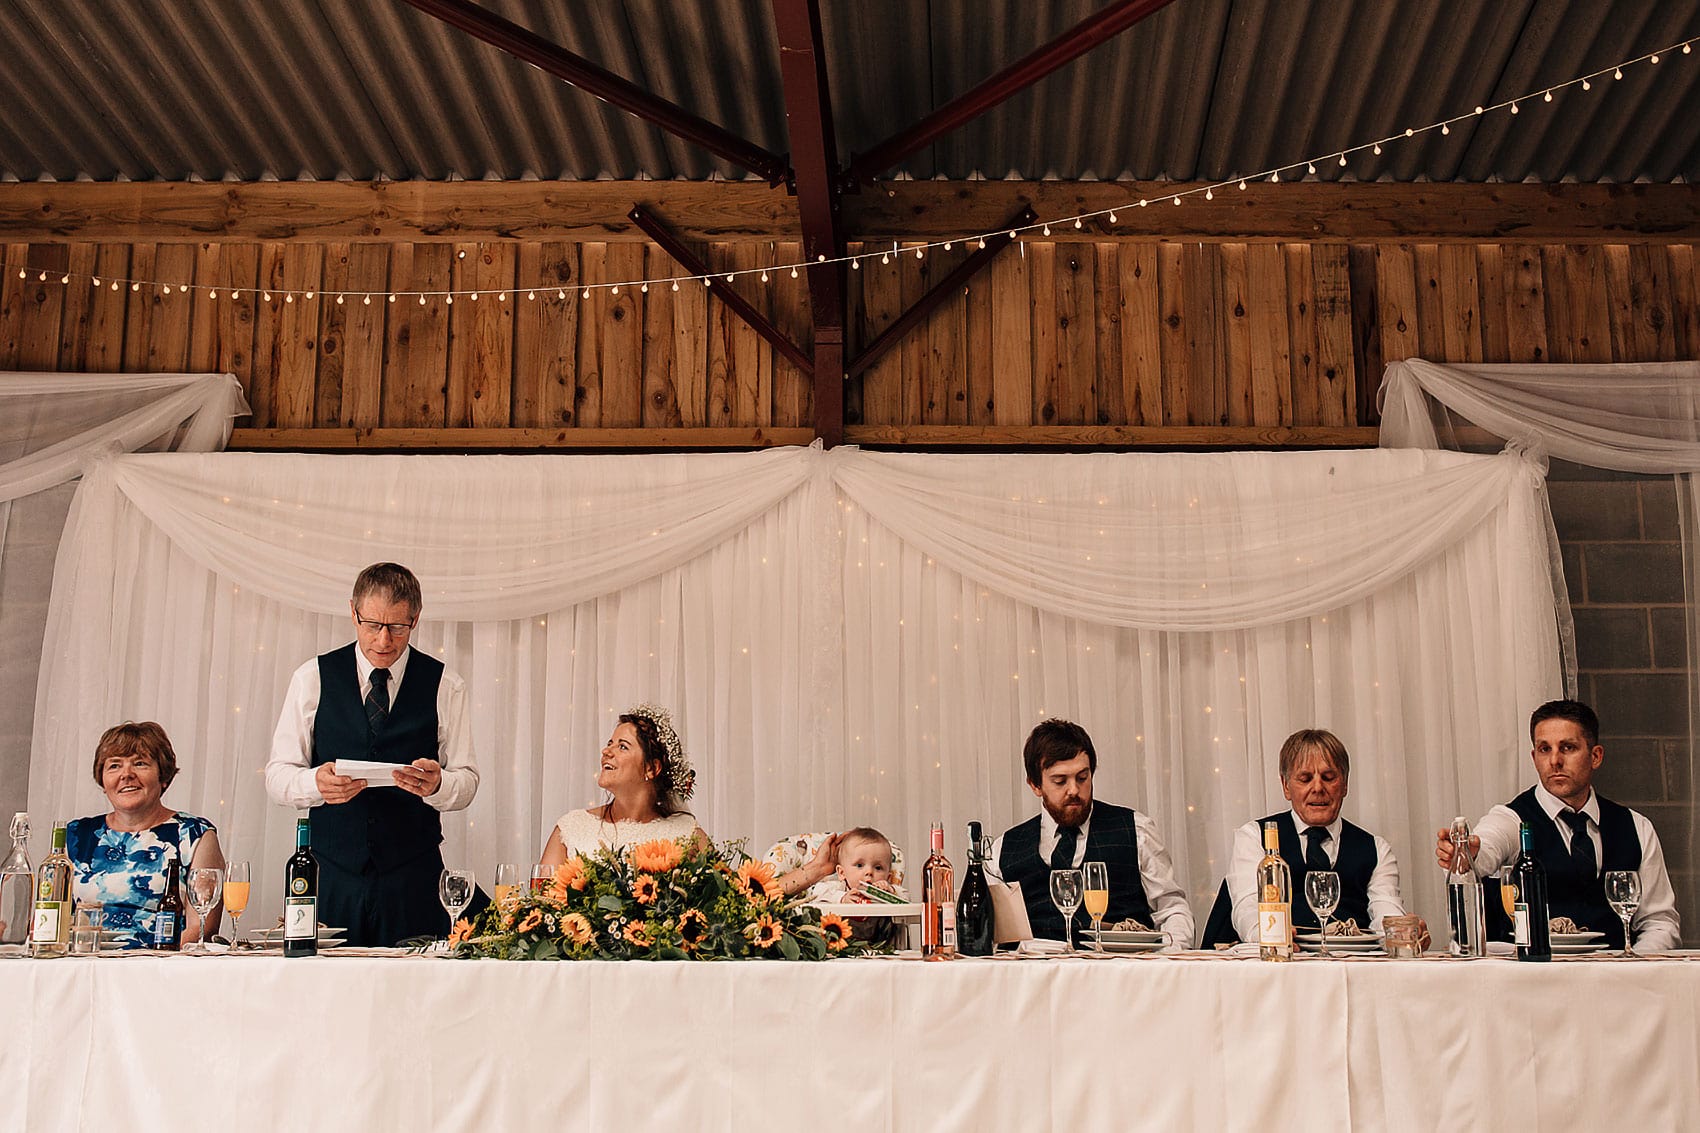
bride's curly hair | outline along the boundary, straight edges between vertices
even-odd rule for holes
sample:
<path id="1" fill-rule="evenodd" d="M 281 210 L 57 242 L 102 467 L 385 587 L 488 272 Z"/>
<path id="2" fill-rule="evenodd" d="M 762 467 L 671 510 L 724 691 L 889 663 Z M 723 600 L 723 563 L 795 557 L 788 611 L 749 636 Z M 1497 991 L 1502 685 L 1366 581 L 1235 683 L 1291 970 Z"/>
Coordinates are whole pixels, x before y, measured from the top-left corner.
<path id="1" fill-rule="evenodd" d="M 654 782 L 656 809 L 664 816 L 687 812 L 682 804 L 694 791 L 695 772 L 682 752 L 682 747 L 666 710 L 647 705 L 641 705 L 618 717 L 620 723 L 631 725 L 637 734 L 645 763 L 653 761 L 660 766 Z"/>

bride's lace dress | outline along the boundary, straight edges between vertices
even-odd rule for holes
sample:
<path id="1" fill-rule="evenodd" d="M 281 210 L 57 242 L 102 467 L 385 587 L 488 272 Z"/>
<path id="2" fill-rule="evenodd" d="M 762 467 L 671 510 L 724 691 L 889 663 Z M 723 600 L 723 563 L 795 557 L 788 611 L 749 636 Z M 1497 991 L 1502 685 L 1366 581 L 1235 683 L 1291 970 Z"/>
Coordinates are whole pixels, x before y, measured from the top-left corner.
<path id="1" fill-rule="evenodd" d="M 555 825 L 568 855 L 591 853 L 600 848 L 619 849 L 658 839 L 674 840 L 690 836 L 697 827 L 695 816 L 687 813 L 680 813 L 648 822 L 625 820 L 610 822 L 603 820 L 600 807 L 593 810 L 573 810 L 562 816 Z"/>

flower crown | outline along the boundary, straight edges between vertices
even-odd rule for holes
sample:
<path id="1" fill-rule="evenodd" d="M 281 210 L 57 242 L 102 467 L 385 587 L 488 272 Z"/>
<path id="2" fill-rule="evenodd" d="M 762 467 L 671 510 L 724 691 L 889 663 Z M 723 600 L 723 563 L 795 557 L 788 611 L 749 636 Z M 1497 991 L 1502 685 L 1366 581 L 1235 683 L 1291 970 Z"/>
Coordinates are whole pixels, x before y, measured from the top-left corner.
<path id="1" fill-rule="evenodd" d="M 683 751 L 681 742 L 673 725 L 670 712 L 665 708 L 645 703 L 629 708 L 627 715 L 648 720 L 654 727 L 657 739 L 663 749 L 661 778 L 664 782 L 666 792 L 681 801 L 689 799 L 694 791 L 695 771 Z"/>

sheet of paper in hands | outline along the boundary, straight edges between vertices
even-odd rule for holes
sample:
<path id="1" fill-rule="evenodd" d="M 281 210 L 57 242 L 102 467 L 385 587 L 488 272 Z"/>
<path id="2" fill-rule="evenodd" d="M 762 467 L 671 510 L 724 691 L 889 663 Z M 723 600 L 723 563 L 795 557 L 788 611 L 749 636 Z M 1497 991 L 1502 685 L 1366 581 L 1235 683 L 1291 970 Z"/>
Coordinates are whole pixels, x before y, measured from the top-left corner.
<path id="1" fill-rule="evenodd" d="M 366 761 L 347 759 L 334 760 L 336 772 L 343 776 L 367 781 L 367 787 L 396 786 L 392 773 L 395 769 L 406 765 L 386 762 Z"/>
<path id="2" fill-rule="evenodd" d="M 989 885 L 993 903 L 995 943 L 1000 944 L 1034 939 L 1019 883 L 1007 883 L 994 882 Z"/>

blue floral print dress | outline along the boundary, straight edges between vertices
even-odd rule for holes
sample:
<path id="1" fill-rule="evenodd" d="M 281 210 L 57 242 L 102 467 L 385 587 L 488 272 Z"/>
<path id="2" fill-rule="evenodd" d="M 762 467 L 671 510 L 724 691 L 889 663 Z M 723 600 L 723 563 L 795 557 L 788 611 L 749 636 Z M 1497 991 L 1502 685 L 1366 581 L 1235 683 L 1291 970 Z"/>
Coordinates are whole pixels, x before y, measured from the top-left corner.
<path id="1" fill-rule="evenodd" d="M 155 913 L 167 883 L 163 863 L 170 858 L 183 867 L 191 863 L 200 840 L 215 829 L 210 820 L 178 811 L 173 817 L 143 832 L 126 832 L 110 829 L 103 814 L 70 821 L 67 828 L 67 854 L 75 867 L 74 898 L 81 902 L 97 902 L 104 906 L 103 928 L 123 934 L 113 941 L 127 948 L 148 947 Z M 175 856 L 167 851 L 175 846 Z"/>

